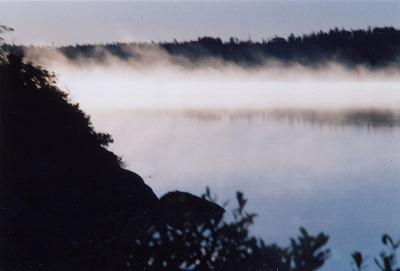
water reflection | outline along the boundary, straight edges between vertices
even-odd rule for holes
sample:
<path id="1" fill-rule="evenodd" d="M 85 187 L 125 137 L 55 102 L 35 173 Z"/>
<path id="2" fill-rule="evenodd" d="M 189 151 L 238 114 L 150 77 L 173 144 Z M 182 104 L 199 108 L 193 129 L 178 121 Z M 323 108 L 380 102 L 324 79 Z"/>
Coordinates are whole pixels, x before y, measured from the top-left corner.
<path id="1" fill-rule="evenodd" d="M 257 118 L 283 121 L 294 125 L 300 123 L 308 123 L 313 125 L 330 126 L 354 126 L 378 128 L 400 126 L 400 111 L 396 110 L 390 110 L 369 108 L 359 109 L 332 110 L 294 109 L 289 108 L 285 109 L 251 110 L 237 110 L 233 111 L 215 110 L 189 110 L 177 113 L 187 117 L 205 121 L 217 121 L 227 117 L 232 121 L 243 119 L 246 119 L 250 121 Z"/>
<path id="2" fill-rule="evenodd" d="M 113 150 L 123 157 L 127 167 L 141 174 L 159 196 L 169 190 L 179 189 L 199 194 L 208 186 L 219 195 L 221 200 L 230 198 L 236 190 L 244 191 L 250 200 L 249 208 L 260 213 L 254 231 L 268 240 L 284 243 L 302 225 L 313 231 L 325 231 L 331 235 L 330 245 L 333 250 L 333 256 L 324 270 L 349 270 L 350 251 L 361 248 L 370 255 L 377 255 L 380 235 L 386 231 L 395 236 L 400 236 L 400 184 L 398 180 L 400 170 L 399 111 L 368 110 L 330 111 L 325 112 L 290 110 L 254 111 L 92 111 L 93 122 L 98 129 L 110 132 L 114 138 Z"/>

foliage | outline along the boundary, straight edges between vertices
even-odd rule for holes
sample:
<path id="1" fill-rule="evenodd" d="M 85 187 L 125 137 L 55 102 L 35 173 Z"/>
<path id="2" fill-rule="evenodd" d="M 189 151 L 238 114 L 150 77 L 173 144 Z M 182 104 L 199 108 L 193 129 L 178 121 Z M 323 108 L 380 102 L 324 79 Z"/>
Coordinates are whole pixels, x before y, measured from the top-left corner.
<path id="1" fill-rule="evenodd" d="M 10 27 L 4 25 L 0 25 L 0 46 L 4 40 L 4 39 L 1 35 L 1 34 L 14 31 L 14 29 Z M 1 64 L 5 62 L 6 59 L 5 58 L 6 55 L 4 54 L 3 50 L 0 50 L 0 62 Z"/>
<path id="2" fill-rule="evenodd" d="M 14 31 L 14 29 L 10 27 L 4 25 L 0 25 L 0 34 L 7 33 L 5 32 L 10 32 Z M 0 35 L 0 41 L 4 40 L 3 39 Z"/>
<path id="3" fill-rule="evenodd" d="M 246 200 L 240 191 L 236 196 L 238 206 L 232 213 L 232 221 L 225 220 L 209 190 L 199 199 L 189 194 L 173 193 L 158 200 L 150 188 L 145 185 L 139 176 L 121 168 L 120 159 L 106 148 L 112 140 L 108 134 L 96 133 L 88 116 L 69 100 L 68 95 L 57 87 L 55 75 L 42 68 L 24 62 L 22 55 L 9 54 L 0 67 L 0 174 L 0 268 L 5 271 L 18 270 L 119 270 L 127 269 L 140 270 L 231 270 L 235 269 L 248 270 L 268 269 L 297 270 L 304 267 L 314 271 L 326 257 L 315 252 L 328 241 L 326 237 L 311 237 L 305 230 L 301 230 L 301 237 L 288 248 L 281 248 L 276 245 L 268 245 L 250 234 L 248 227 L 254 223 L 255 214 L 245 211 Z M 186 208 L 180 208 L 173 199 L 189 199 Z M 295 268 L 301 262 L 301 267 Z"/>
<path id="4" fill-rule="evenodd" d="M 381 67 L 391 65 L 397 65 L 397 61 L 400 53 L 400 30 L 390 27 L 383 27 L 364 30 L 360 29 L 356 30 L 347 30 L 335 28 L 325 32 L 324 31 L 314 32 L 301 36 L 296 36 L 292 34 L 287 38 L 275 37 L 267 41 L 260 42 L 246 41 L 240 41 L 232 37 L 229 42 L 224 43 L 218 38 L 204 37 L 194 41 L 175 43 L 162 43 L 161 46 L 173 55 L 182 55 L 194 60 L 200 60 L 206 57 L 215 57 L 238 64 L 251 66 L 264 64 L 269 60 L 278 60 L 288 64 L 293 63 L 299 63 L 304 65 L 317 67 L 329 61 L 336 61 L 349 66 L 358 65 L 366 65 L 370 67 Z"/>
<path id="5" fill-rule="evenodd" d="M 360 271 L 364 270 L 365 267 L 363 254 L 359 251 L 356 251 L 352 253 L 353 264 L 355 267 L 354 271 Z"/>
<path id="6" fill-rule="evenodd" d="M 212 37 L 201 37 L 196 40 L 177 42 L 179 41 L 156 43 L 116 43 L 92 45 L 88 44 L 62 47 L 56 49 L 71 61 L 86 59 L 93 61 L 104 62 L 110 55 L 123 61 L 137 60 L 142 62 L 141 53 L 147 49 L 161 48 L 163 54 L 185 58 L 195 66 L 210 58 L 247 67 L 255 67 L 277 61 L 284 64 L 299 64 L 311 67 L 318 67 L 330 62 L 337 62 L 350 67 L 364 65 L 370 68 L 398 67 L 400 52 L 400 30 L 393 27 L 375 27 L 375 28 L 348 30 L 335 28 L 328 31 L 320 31 L 300 36 L 291 35 L 286 38 L 276 36 L 268 40 L 259 41 L 241 40 L 232 37 L 227 41 Z M 30 48 L 5 45 L 8 50 L 16 52 Z"/>
<path id="7" fill-rule="evenodd" d="M 208 208 L 197 207 L 195 197 L 185 209 L 173 204 L 164 197 L 159 200 L 139 176 L 122 168 L 120 159 L 106 148 L 112 140 L 108 134 L 97 133 L 91 125 L 89 117 L 57 87 L 55 76 L 44 69 L 24 62 L 22 56 L 9 55 L 0 66 L 0 223 L 0 269 L 5 271 L 24 270 L 181 270 L 249 270 L 311 271 L 319 269 L 329 257 L 330 251 L 325 248 L 329 238 L 324 234 L 311 235 L 304 228 L 300 228 L 300 236 L 290 239 L 290 244 L 285 247 L 269 244 L 251 234 L 250 228 L 257 215 L 246 210 L 247 200 L 241 192 L 236 193 L 236 206 L 230 216 L 219 212 L 216 204 L 204 204 Z M 375 261 L 381 271 L 399 271 L 396 260 L 396 252 L 400 245 L 387 235 L 383 235 L 382 241 L 386 248 Z M 353 257 L 357 270 L 362 270 L 364 258 L 360 252 L 354 252 Z M 203 196 L 204 202 L 217 202 L 208 188 Z M 192 198 L 178 193 L 178 200 Z"/>
<path id="8" fill-rule="evenodd" d="M 387 234 L 382 235 L 382 242 L 386 247 L 386 251 L 382 251 L 377 259 L 374 260 L 376 264 L 379 268 L 382 271 L 400 271 L 400 266 L 396 268 L 397 262 L 397 254 L 396 256 L 397 250 L 400 246 L 400 239 L 396 242 L 394 242 L 392 238 Z"/>
<path id="9" fill-rule="evenodd" d="M 75 104 L 70 101 L 67 94 L 57 87 L 55 76 L 46 70 L 23 61 L 23 56 L 10 54 L 0 66 L 0 261 L 0 269 L 4 271 L 25 270 L 58 270 L 62 267 L 66 270 L 111 270 L 120 264 L 115 254 L 125 247 L 125 239 L 126 229 L 131 228 L 130 237 L 140 236 L 149 220 L 154 219 L 154 212 L 149 211 L 158 208 L 158 199 L 153 192 L 138 175 L 122 168 L 120 158 L 106 148 L 111 141 L 109 134 L 96 133 L 88 116 Z"/>
<path id="10" fill-rule="evenodd" d="M 400 240 L 395 242 L 390 235 L 384 234 L 382 237 L 382 242 L 385 248 L 379 255 L 376 259 L 375 257 L 374 262 L 380 271 L 400 271 L 400 267 L 397 262 L 398 250 L 400 247 Z M 360 251 L 355 251 L 352 255 L 353 263 L 356 271 L 361 271 L 366 269 L 365 257 L 363 255 Z"/>
<path id="11" fill-rule="evenodd" d="M 290 246 L 286 247 L 281 247 L 275 244 L 267 245 L 262 239 L 252 236 L 249 229 L 257 214 L 246 211 L 246 200 L 241 192 L 236 192 L 236 205 L 231 214 L 231 220 L 225 217 L 229 215 L 211 217 L 203 221 L 181 220 L 176 223 L 157 225 L 150 228 L 148 238 L 139 242 L 142 246 L 137 247 L 136 251 L 140 251 L 145 254 L 147 260 L 143 261 L 143 266 L 137 266 L 136 258 L 127 259 L 127 265 L 133 270 L 241 270 L 260 270 L 307 271 L 316 270 L 321 267 L 329 255 L 329 250 L 323 248 L 328 241 L 328 237 L 322 233 L 315 236 L 310 235 L 304 228 L 300 228 L 300 236 L 296 239 L 292 239 Z M 211 196 L 210 190 L 206 189 L 206 193 L 201 196 L 214 203 L 216 198 Z"/>

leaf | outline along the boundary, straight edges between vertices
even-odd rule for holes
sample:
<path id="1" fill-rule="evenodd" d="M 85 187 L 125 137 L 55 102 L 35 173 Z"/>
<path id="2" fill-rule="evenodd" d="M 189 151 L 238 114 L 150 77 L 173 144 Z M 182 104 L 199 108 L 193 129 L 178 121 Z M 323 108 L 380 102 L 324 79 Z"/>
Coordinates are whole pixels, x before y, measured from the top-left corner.
<path id="1" fill-rule="evenodd" d="M 386 245 L 388 245 L 388 241 L 393 247 L 394 245 L 394 243 L 392 239 L 388 234 L 384 234 L 382 237 L 382 242 Z"/>
<path id="2" fill-rule="evenodd" d="M 352 257 L 354 262 L 358 269 L 361 269 L 361 267 L 363 263 L 363 256 L 361 252 L 357 251 L 356 251 L 352 253 Z"/>

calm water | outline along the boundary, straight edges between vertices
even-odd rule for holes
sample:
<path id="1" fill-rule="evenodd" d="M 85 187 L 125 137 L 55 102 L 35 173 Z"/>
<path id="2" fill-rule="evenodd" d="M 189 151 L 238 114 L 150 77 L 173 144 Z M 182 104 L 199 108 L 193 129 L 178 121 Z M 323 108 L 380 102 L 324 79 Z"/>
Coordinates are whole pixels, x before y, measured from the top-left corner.
<path id="1" fill-rule="evenodd" d="M 368 257 L 371 271 L 374 267 L 373 259 L 381 249 L 381 235 L 388 232 L 395 238 L 400 238 L 400 96 L 399 75 L 359 73 L 344 70 L 337 76 L 337 69 L 314 71 L 293 70 L 261 71 L 203 69 L 185 72 L 168 67 L 143 71 L 131 67 L 114 65 L 110 67 L 97 67 L 77 69 L 60 66 L 53 69 L 59 73 L 61 87 L 68 88 L 72 95 L 72 99 L 81 103 L 83 109 L 90 114 L 97 130 L 110 133 L 114 139 L 111 149 L 123 158 L 126 167 L 140 174 L 159 196 L 171 190 L 182 190 L 201 195 L 208 185 L 221 201 L 234 200 L 235 191 L 242 190 L 249 200 L 248 210 L 259 213 L 252 231 L 267 241 L 287 245 L 290 237 L 296 236 L 301 225 L 313 233 L 323 231 L 331 236 L 329 244 L 333 254 L 323 269 L 327 271 L 351 270 L 351 251 L 362 250 Z M 271 115 L 271 107 L 279 110 Z"/>
<path id="2" fill-rule="evenodd" d="M 386 232 L 396 237 L 400 237 L 400 128 L 394 127 L 373 128 L 366 126 L 341 125 L 303 121 L 288 121 L 250 114 L 240 117 L 233 117 L 226 114 L 215 115 L 203 113 L 199 115 L 165 112 L 103 111 L 93 110 L 92 117 L 95 127 L 111 133 L 116 141 L 110 148 L 123 157 L 126 167 L 139 173 L 158 195 L 173 190 L 185 190 L 200 195 L 208 185 L 221 201 L 234 200 L 235 190 L 243 191 L 249 200 L 248 209 L 259 214 L 253 229 L 254 233 L 262 237 L 269 242 L 288 243 L 288 238 L 297 234 L 299 226 L 304 226 L 312 232 L 323 231 L 331 236 L 329 245 L 333 253 L 323 270 L 351 270 L 350 253 L 355 249 L 365 251 L 370 257 L 370 266 L 374 265 L 372 259 L 380 250 L 380 236 Z"/>

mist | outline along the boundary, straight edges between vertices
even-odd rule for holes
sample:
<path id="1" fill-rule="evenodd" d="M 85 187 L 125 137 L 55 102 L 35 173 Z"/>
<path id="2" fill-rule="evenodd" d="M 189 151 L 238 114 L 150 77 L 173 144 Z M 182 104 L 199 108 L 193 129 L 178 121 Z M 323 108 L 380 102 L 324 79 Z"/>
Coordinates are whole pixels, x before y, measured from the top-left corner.
<path id="1" fill-rule="evenodd" d="M 71 59 L 56 50 L 32 48 L 26 52 L 26 59 L 43 66 L 56 73 L 59 86 L 91 116 L 91 121 L 97 130 L 110 133 L 115 138 L 110 150 L 121 156 L 126 167 L 140 174 L 158 195 L 175 189 L 201 194 L 207 185 L 223 200 L 229 199 L 236 190 L 243 191 L 250 201 L 249 208 L 260 214 L 253 232 L 272 242 L 287 243 L 287 238 L 302 225 L 312 230 L 330 233 L 333 253 L 324 270 L 348 269 L 350 252 L 360 247 L 370 255 L 376 255 L 379 235 L 386 231 L 398 236 L 400 227 L 398 213 L 400 187 L 398 183 L 400 156 L 400 145 L 398 141 L 400 118 L 400 71 L 392 67 L 374 69 L 361 65 L 351 67 L 335 61 L 312 67 L 299 64 L 289 64 L 275 60 L 256 66 L 239 65 L 216 58 L 210 58 L 195 62 L 184 57 L 172 56 L 156 45 L 138 48 L 129 54 L 136 57 L 121 60 L 98 47 L 100 58 L 90 59 L 83 57 Z"/>
<path id="2" fill-rule="evenodd" d="M 0 122 L 1 178 L 0 229 L 4 229 L 0 257 L 1 269 L 75 269 L 79 270 L 196 269 L 302 269 L 330 271 L 398 268 L 394 242 L 400 234 L 400 28 L 387 17 L 390 6 L 370 5 L 361 9 L 350 3 L 341 6 L 279 3 L 273 4 L 200 6 L 196 4 L 140 4 L 132 14 L 133 5 L 52 5 L 26 6 L 31 12 L 7 5 L 4 23 L 0 21 Z"/>
<path id="3" fill-rule="evenodd" d="M 338 62 L 327 63 L 317 68 L 313 68 L 298 64 L 289 65 L 278 61 L 268 61 L 263 66 L 249 67 L 237 65 L 214 58 L 194 63 L 183 57 L 170 56 L 156 45 L 139 46 L 128 54 L 136 57 L 122 60 L 98 47 L 102 59 L 75 58 L 71 60 L 57 50 L 34 48 L 27 51 L 26 56 L 27 60 L 44 66 L 57 74 L 60 86 L 70 92 L 72 99 L 78 101 L 84 109 L 141 110 L 215 110 L 223 111 L 248 110 L 269 111 L 279 109 L 282 114 L 282 109 L 329 111 L 352 110 L 397 110 L 400 103 L 399 87 L 400 71 L 395 68 L 385 68 L 374 70 L 360 65 L 352 69 Z"/>

